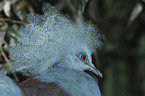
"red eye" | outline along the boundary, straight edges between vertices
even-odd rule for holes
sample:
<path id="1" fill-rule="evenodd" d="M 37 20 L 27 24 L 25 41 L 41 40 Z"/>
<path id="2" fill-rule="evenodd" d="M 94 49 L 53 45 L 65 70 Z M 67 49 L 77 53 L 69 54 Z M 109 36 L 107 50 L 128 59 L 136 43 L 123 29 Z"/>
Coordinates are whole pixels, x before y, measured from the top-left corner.
<path id="1" fill-rule="evenodd" d="M 81 58 L 82 60 L 86 60 L 86 55 L 82 55 Z"/>

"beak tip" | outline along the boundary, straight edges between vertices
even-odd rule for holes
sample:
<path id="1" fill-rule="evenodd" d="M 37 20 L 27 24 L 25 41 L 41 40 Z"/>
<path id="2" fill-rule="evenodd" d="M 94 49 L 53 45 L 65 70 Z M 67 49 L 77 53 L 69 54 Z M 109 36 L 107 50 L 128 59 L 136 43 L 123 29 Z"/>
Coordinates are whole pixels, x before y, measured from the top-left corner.
<path id="1" fill-rule="evenodd" d="M 102 79 L 103 77 L 102 73 L 98 70 L 97 75 L 101 77 Z"/>
<path id="2" fill-rule="evenodd" d="M 103 78 L 103 76 L 101 72 L 99 76 L 102 78 Z"/>

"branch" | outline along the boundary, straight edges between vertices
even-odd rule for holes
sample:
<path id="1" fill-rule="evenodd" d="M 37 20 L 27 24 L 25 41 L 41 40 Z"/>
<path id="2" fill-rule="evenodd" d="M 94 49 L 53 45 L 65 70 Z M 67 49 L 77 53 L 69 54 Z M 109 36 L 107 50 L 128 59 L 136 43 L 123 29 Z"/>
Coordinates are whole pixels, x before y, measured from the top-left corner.
<path id="1" fill-rule="evenodd" d="M 6 18 L 0 18 L 1 21 L 6 21 L 14 23 L 23 24 L 27 24 L 25 22 L 14 20 Z"/>

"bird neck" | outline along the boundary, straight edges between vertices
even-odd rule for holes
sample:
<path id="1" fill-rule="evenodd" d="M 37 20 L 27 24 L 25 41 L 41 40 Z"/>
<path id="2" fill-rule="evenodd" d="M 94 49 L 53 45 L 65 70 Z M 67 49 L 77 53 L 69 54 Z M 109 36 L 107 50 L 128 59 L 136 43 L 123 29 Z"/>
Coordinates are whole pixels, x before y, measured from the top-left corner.
<path id="1" fill-rule="evenodd" d="M 34 78 L 38 79 L 43 82 L 48 82 L 53 83 L 51 82 L 55 83 L 68 93 L 71 95 L 69 96 L 101 96 L 101 94 L 98 86 L 95 80 L 88 74 L 82 71 L 72 69 L 58 68 L 52 68 L 47 72 L 42 74 Z"/>

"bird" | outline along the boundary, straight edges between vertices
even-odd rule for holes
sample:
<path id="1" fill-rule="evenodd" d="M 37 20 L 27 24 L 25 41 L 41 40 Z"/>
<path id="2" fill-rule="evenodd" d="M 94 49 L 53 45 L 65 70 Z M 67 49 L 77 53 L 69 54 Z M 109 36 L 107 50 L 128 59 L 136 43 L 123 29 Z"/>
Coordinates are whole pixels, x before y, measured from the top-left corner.
<path id="1" fill-rule="evenodd" d="M 82 22 L 75 22 L 71 20 L 69 16 L 59 13 L 56 8 L 47 3 L 43 3 L 42 15 L 33 13 L 28 14 L 27 17 L 29 23 L 25 25 L 20 27 L 17 36 L 17 43 L 15 47 L 10 50 L 11 65 L 10 67 L 11 71 L 20 72 L 24 75 L 31 77 L 17 85 L 20 89 L 23 94 L 27 96 L 102 96 L 98 85 L 95 79 L 84 70 L 88 70 L 91 71 L 102 78 L 102 73 L 96 68 L 92 62 L 92 54 L 96 52 L 96 50 L 101 48 L 102 43 L 101 40 L 101 36 L 96 26 L 90 21 L 84 21 L 82 18 Z"/>
<path id="2" fill-rule="evenodd" d="M 11 79 L 7 76 L 0 72 L 0 96 L 24 96 L 24 94 L 20 87 Z"/>

